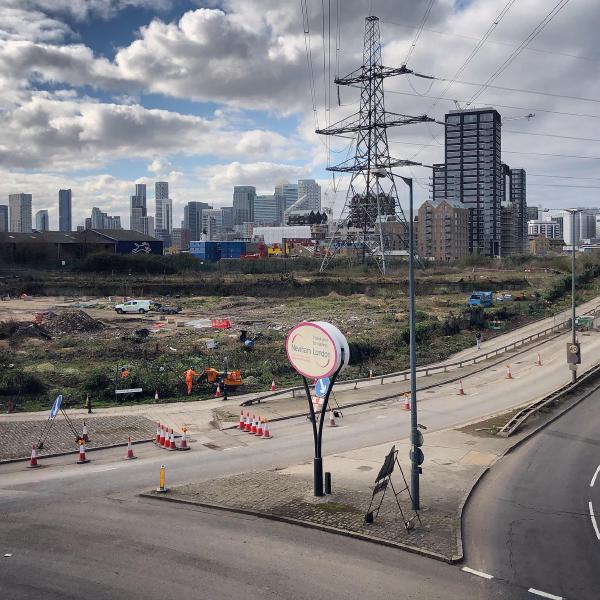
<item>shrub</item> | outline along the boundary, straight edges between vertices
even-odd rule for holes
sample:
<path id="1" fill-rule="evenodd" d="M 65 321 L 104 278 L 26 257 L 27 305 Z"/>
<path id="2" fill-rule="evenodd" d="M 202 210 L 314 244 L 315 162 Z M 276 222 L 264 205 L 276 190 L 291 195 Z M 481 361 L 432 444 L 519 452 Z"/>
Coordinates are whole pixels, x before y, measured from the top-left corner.
<path id="1" fill-rule="evenodd" d="M 41 379 L 34 374 L 12 369 L 0 371 L 0 395 L 18 395 L 39 394 L 44 392 L 46 388 Z"/>

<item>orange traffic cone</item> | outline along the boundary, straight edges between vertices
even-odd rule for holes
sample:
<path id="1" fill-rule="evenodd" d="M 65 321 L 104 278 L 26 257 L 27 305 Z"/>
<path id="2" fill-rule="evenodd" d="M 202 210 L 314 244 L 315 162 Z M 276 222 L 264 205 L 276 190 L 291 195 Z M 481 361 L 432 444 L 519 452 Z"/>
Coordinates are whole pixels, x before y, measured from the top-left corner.
<path id="1" fill-rule="evenodd" d="M 537 366 L 542 366 L 541 358 L 539 353 L 537 353 L 536 367 Z"/>
<path id="2" fill-rule="evenodd" d="M 404 394 L 404 397 L 403 410 L 408 411 L 410 411 L 410 399 L 409 401 L 410 395 L 408 394 Z"/>
<path id="3" fill-rule="evenodd" d="M 268 424 L 268 420 L 265 420 L 264 424 L 264 428 L 263 435 L 261 439 L 266 439 L 271 438 L 271 435 L 269 431 Z"/>
<path id="4" fill-rule="evenodd" d="M 176 447 L 174 433 L 172 427 L 169 431 L 169 444 L 168 449 L 171 450 L 176 450 Z"/>
<path id="5" fill-rule="evenodd" d="M 182 438 L 179 447 L 177 447 L 177 450 L 188 450 L 191 448 L 190 447 L 187 443 L 187 437 L 186 432 L 187 434 L 187 428 L 183 426 L 182 431 Z"/>
<path id="6" fill-rule="evenodd" d="M 271 387 L 271 391 L 276 391 L 276 385 L 274 379 L 272 381 Z"/>
<path id="7" fill-rule="evenodd" d="M 240 417 L 239 426 L 238 426 L 240 430 L 243 430 L 245 427 L 245 422 L 244 415 L 243 411 L 240 411 Z"/>
<path id="8" fill-rule="evenodd" d="M 217 386 L 214 398 L 220 398 L 221 396 L 221 387 L 220 382 Z"/>
<path id="9" fill-rule="evenodd" d="M 82 440 L 83 438 L 84 442 L 90 442 L 87 428 L 85 421 L 83 423 Z"/>
<path id="10" fill-rule="evenodd" d="M 79 450 L 79 457 L 77 461 L 77 464 L 84 464 L 90 462 L 90 460 L 86 458 L 85 449 L 85 444 L 82 440 L 80 443 Z"/>
<path id="11" fill-rule="evenodd" d="M 156 444 L 160 444 L 160 431 L 161 433 L 160 425 L 161 424 L 157 423 L 156 438 L 155 442 Z"/>
<path id="12" fill-rule="evenodd" d="M 457 393 L 457 395 L 461 395 L 462 396 L 466 395 L 463 385 L 462 380 L 459 380 L 459 389 Z"/>
<path id="13" fill-rule="evenodd" d="M 254 417 L 253 415 L 252 420 L 251 422 L 249 412 L 246 420 L 245 429 L 246 432 L 251 432 L 252 425 Z"/>
<path id="14" fill-rule="evenodd" d="M 257 430 L 257 426 L 258 418 L 253 417 L 252 423 L 250 431 L 251 434 L 256 434 Z"/>
<path id="15" fill-rule="evenodd" d="M 127 454 L 125 458 L 125 459 L 129 460 L 138 458 L 134 455 L 131 438 L 132 437 L 128 437 Z"/>
<path id="16" fill-rule="evenodd" d="M 260 416 L 257 422 L 256 433 L 255 435 L 260 436 L 264 435 L 263 434 L 263 420 Z"/>
<path id="17" fill-rule="evenodd" d="M 511 371 L 510 365 L 506 365 L 507 371 L 505 377 L 507 379 L 513 379 L 513 377 Z"/>
<path id="18" fill-rule="evenodd" d="M 328 426 L 331 427 L 337 427 L 337 422 L 336 424 L 334 412 L 331 408 L 330 410 L 330 417 L 328 422 Z"/>
<path id="19" fill-rule="evenodd" d="M 165 445 L 165 432 L 164 427 L 162 424 L 158 427 L 160 427 L 159 444 L 162 447 L 166 446 Z"/>
<path id="20" fill-rule="evenodd" d="M 34 445 L 36 444 L 32 445 L 32 450 L 31 454 L 30 463 L 27 465 L 29 469 L 30 468 L 40 467 L 42 465 L 38 464 L 36 446 Z"/>

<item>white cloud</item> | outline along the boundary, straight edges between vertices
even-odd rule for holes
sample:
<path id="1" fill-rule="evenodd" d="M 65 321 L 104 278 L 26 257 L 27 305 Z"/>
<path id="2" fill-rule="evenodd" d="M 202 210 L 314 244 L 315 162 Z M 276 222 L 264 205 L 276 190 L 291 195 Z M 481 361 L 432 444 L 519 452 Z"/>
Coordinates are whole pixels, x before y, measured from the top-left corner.
<path id="1" fill-rule="evenodd" d="M 235 161 L 230 163 L 197 168 L 195 172 L 200 180 L 206 182 L 207 188 L 214 194 L 224 190 L 224 195 L 219 197 L 220 201 L 230 201 L 232 188 L 236 185 L 251 185 L 256 187 L 258 193 L 268 194 L 273 193 L 275 182 L 299 179 L 309 174 L 305 167 L 279 163 L 267 162 L 243 163 Z"/>
<path id="2" fill-rule="evenodd" d="M 289 158 L 301 156 L 302 151 L 299 145 L 274 132 L 253 129 L 241 130 L 229 127 L 228 122 L 217 119 L 213 120 L 163 110 L 147 109 L 138 104 L 128 105 L 103 103 L 74 97 L 71 92 L 61 93 L 36 92 L 32 94 L 29 101 L 0 114 L 0 125 L 5 134 L 0 142 L 0 164 L 11 167 L 69 171 L 74 169 L 74 159 L 78 169 L 99 167 L 113 160 L 135 158 L 153 159 L 159 151 L 163 156 L 184 155 L 211 156 L 234 158 L 259 159 L 285 150 Z"/>

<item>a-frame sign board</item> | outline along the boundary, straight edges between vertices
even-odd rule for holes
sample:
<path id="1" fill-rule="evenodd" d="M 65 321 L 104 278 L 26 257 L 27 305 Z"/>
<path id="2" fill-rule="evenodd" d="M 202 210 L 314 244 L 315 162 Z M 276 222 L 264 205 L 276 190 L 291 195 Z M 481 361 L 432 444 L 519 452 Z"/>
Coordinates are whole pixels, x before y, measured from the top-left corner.
<path id="1" fill-rule="evenodd" d="M 365 523 L 373 523 L 375 519 L 378 515 L 387 491 L 390 486 L 395 499 L 406 530 L 413 529 L 415 522 L 415 518 L 421 525 L 421 520 L 418 511 L 413 511 L 413 515 L 408 518 L 399 501 L 399 495 L 407 491 L 412 507 L 412 496 L 402 468 L 398 460 L 398 450 L 393 445 L 384 462 L 376 478 L 371 500 L 365 518 Z M 402 477 L 403 487 L 397 491 L 392 480 L 392 476 L 396 465 Z M 380 495 L 379 501 L 377 505 L 373 510 L 377 495 Z"/>

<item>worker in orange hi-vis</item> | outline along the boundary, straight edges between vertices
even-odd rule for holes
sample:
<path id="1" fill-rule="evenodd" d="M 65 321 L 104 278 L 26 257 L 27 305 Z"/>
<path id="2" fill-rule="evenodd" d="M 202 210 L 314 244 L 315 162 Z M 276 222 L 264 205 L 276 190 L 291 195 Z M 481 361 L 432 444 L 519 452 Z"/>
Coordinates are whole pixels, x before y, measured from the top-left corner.
<path id="1" fill-rule="evenodd" d="M 127 367 L 122 367 L 121 370 L 121 378 L 123 379 L 127 379 L 129 376 L 129 371 Z"/>
<path id="2" fill-rule="evenodd" d="M 187 396 L 191 395 L 192 391 L 193 383 L 193 377 L 200 375 L 191 367 L 189 367 L 189 369 L 184 372 L 184 375 L 187 388 Z"/>

